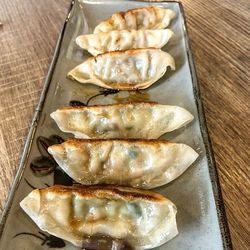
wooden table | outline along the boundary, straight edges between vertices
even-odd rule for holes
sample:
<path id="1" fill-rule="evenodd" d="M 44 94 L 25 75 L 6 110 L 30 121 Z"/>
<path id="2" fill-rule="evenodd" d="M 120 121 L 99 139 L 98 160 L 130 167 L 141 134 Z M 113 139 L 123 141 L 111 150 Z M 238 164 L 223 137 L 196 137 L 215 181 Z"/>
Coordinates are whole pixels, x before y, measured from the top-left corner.
<path id="1" fill-rule="evenodd" d="M 249 54 L 250 50 L 249 28 L 250 18 L 250 0 L 182 0 L 186 13 L 192 49 L 196 65 L 209 131 L 212 141 L 229 223 L 234 249 L 250 249 L 250 226 L 249 156 L 250 124 L 249 118 L 250 82 L 249 72 L 250 64 Z M 0 0 L 0 21 L 4 24 L 0 29 L 0 157 L 0 210 L 2 210 L 18 165 L 25 140 L 33 114 L 39 98 L 43 84 L 59 33 L 64 22 L 69 4 L 69 0 L 14 0 L 10 1 Z"/>

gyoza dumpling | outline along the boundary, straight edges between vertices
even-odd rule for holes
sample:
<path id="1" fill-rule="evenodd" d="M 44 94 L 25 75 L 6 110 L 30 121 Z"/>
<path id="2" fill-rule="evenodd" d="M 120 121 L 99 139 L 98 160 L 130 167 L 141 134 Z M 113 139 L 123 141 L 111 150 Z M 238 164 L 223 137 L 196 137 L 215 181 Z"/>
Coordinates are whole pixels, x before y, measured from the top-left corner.
<path id="1" fill-rule="evenodd" d="M 104 88 L 125 90 L 142 89 L 148 88 L 165 74 L 168 66 L 173 70 L 175 69 L 175 63 L 173 57 L 167 53 L 159 49 L 148 48 L 150 49 L 134 49 L 123 51 L 108 52 L 88 59 L 84 62 L 76 67 L 68 73 L 68 77 L 69 77 L 82 83 L 91 83 L 100 86 Z"/>
<path id="2" fill-rule="evenodd" d="M 117 51 L 126 50 L 134 48 L 162 48 L 169 40 L 173 36 L 173 32 L 169 29 L 165 29 L 161 30 L 120 30 L 103 33 L 83 35 L 76 37 L 76 43 L 82 48 L 88 50 L 88 52 L 95 56 L 102 53 L 112 51 Z"/>
<path id="3" fill-rule="evenodd" d="M 173 10 L 152 6 L 142 8 L 132 9 L 125 12 L 121 12 L 113 14 L 112 16 L 95 27 L 94 33 L 104 32 L 108 32 L 114 30 L 125 30 L 138 29 L 136 30 L 143 29 L 164 29 L 169 25 L 171 20 L 175 17 L 175 13 Z"/>
<path id="4" fill-rule="evenodd" d="M 31 218 L 36 223 L 40 229 L 58 237 L 64 239 L 81 248 L 85 248 L 92 236 L 108 236 L 113 238 L 122 239 L 126 241 L 136 249 L 149 249 L 161 245 L 174 237 L 178 234 L 176 223 L 176 208 L 174 204 L 163 196 L 157 193 L 135 189 L 122 187 L 102 186 L 77 187 L 59 186 L 54 186 L 44 189 L 37 189 L 31 192 L 20 204 L 23 209 Z"/>
<path id="5" fill-rule="evenodd" d="M 50 115 L 55 121 L 60 129 L 64 132 L 72 133 L 78 138 L 95 138 L 99 139 L 118 138 L 135 138 L 156 139 L 165 133 L 170 132 L 183 126 L 193 120 L 193 115 L 181 107 L 175 106 L 171 106 L 154 103 L 122 103 L 124 104 L 103 105 L 80 107 L 67 107 L 57 110 Z"/>
<path id="6" fill-rule="evenodd" d="M 180 144 L 156 140 L 78 140 L 69 140 L 61 144 L 51 146 L 47 149 L 62 169 L 75 181 L 85 185 L 104 184 L 111 184 L 149 189 L 164 185 L 170 182 L 180 176 L 196 159 L 198 155 L 192 148 L 184 144 Z"/>

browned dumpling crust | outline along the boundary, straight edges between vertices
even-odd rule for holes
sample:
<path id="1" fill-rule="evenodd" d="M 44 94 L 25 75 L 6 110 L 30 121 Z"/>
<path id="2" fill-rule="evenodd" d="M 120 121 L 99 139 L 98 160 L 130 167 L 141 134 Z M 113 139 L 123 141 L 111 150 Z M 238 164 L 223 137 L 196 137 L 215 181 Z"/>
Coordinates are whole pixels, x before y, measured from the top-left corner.
<path id="1" fill-rule="evenodd" d="M 123 239 L 136 249 L 148 249 L 159 246 L 176 236 L 178 232 L 176 224 L 176 207 L 170 200 L 159 194 L 152 192 L 129 188 L 109 186 L 83 186 L 79 187 L 57 186 L 53 186 L 45 189 L 37 189 L 32 191 L 27 197 L 22 200 L 20 204 L 23 209 L 37 225 L 40 229 L 58 237 L 66 240 L 79 247 L 83 246 L 91 236 L 103 235 L 119 239 Z"/>
<path id="2" fill-rule="evenodd" d="M 122 51 L 118 51 L 108 52 L 88 59 L 84 62 L 73 69 L 68 73 L 68 77 L 79 82 L 84 84 L 87 83 L 93 84 L 104 88 L 111 89 L 129 90 L 140 89 L 144 89 L 149 87 L 163 76 L 169 67 L 173 70 L 175 70 L 175 61 L 171 55 L 159 49 L 151 48 L 146 48 L 142 49 L 133 49 Z"/>
<path id="3" fill-rule="evenodd" d="M 161 48 L 166 45 L 173 35 L 172 30 L 168 29 L 163 29 L 161 30 L 118 30 L 107 32 L 103 32 L 95 34 L 90 34 L 78 36 L 76 39 L 76 43 L 82 48 L 86 50 L 90 53 L 95 56 L 107 52 L 114 51 L 118 51 L 131 49 L 144 48 Z"/>
<path id="4" fill-rule="evenodd" d="M 61 144 L 53 145 L 48 148 L 49 153 L 53 155 L 54 158 L 61 168 L 72 178 L 77 182 L 84 185 L 103 184 L 111 184 L 149 189 L 164 185 L 177 178 L 195 161 L 198 155 L 192 148 L 184 144 L 176 143 L 160 140 L 119 140 L 115 139 L 109 140 L 81 140 L 71 139 Z"/>
<path id="5" fill-rule="evenodd" d="M 166 9 L 154 6 L 149 6 L 141 8 L 133 9 L 124 12 L 119 12 L 114 14 L 109 18 L 105 20 L 95 27 L 94 33 L 104 32 L 108 32 L 114 30 L 125 30 L 138 29 L 136 30 L 143 29 L 164 29 L 169 25 L 171 21 L 176 15 L 174 11 L 170 9 Z"/>
<path id="6" fill-rule="evenodd" d="M 67 107 L 59 109 L 52 113 L 51 116 L 55 121 L 60 129 L 64 132 L 72 133 L 78 138 L 106 139 L 115 138 L 133 138 L 156 139 L 166 133 L 177 129 L 187 124 L 193 120 L 193 115 L 188 111 L 183 108 L 176 106 L 165 105 L 154 103 L 142 103 L 129 103 L 106 105 L 101 105 L 81 107 Z"/>

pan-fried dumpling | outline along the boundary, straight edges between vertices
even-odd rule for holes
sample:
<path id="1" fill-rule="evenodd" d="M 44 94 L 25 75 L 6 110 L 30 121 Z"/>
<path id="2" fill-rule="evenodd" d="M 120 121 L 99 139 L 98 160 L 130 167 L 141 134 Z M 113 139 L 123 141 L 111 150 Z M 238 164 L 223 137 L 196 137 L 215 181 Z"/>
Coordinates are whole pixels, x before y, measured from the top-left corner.
<path id="1" fill-rule="evenodd" d="M 95 56 L 102 53 L 112 51 L 117 51 L 126 50 L 134 48 L 162 48 L 169 40 L 173 36 L 173 32 L 169 29 L 165 29 L 161 30 L 120 30 L 103 33 L 83 35 L 77 37 L 76 42 L 80 47 L 86 50 L 90 53 Z"/>
<path id="2" fill-rule="evenodd" d="M 198 155 L 192 148 L 184 144 L 180 144 L 156 140 L 78 140 L 69 140 L 61 144 L 53 145 L 48 148 L 49 153 L 53 155 L 54 158 L 61 168 L 75 181 L 85 185 L 102 184 L 111 184 L 149 189 L 164 185 L 170 182 L 180 176 L 196 159 Z"/>
<path id="3" fill-rule="evenodd" d="M 183 126 L 192 121 L 193 117 L 191 113 L 181 107 L 164 105 L 153 103 L 125 103 L 121 104 L 75 107 L 67 107 L 57 110 L 50 115 L 56 122 L 59 128 L 64 132 L 72 133 L 78 138 L 94 138 L 98 139 L 119 138 L 135 138 L 156 139 L 165 133 L 170 132 Z"/>
<path id="4" fill-rule="evenodd" d="M 148 249 L 159 246 L 176 236 L 178 232 L 176 224 L 176 207 L 172 202 L 163 196 L 157 193 L 124 187 L 100 186 L 78 187 L 53 186 L 45 189 L 37 189 L 31 192 L 20 204 L 23 209 L 39 227 L 41 229 L 55 236 L 66 240 L 79 247 L 83 247 L 93 237 L 102 235 L 125 240 L 136 249 Z"/>
<path id="5" fill-rule="evenodd" d="M 159 49 L 148 48 L 150 49 L 134 49 L 123 51 L 108 52 L 88 59 L 84 62 L 76 67 L 68 73 L 68 77 L 74 80 L 76 80 L 82 83 L 91 83 L 104 88 L 113 89 L 129 90 L 138 89 L 144 89 L 150 86 L 164 75 L 168 66 L 173 70 L 175 69 L 175 63 L 173 57 L 167 53 Z"/>
<path id="6" fill-rule="evenodd" d="M 175 13 L 173 10 L 152 6 L 142 8 L 132 9 L 125 12 L 114 13 L 111 17 L 97 25 L 95 29 L 94 28 L 94 33 L 104 32 L 108 32 L 114 30 L 125 30 L 138 29 L 136 30 L 143 29 L 164 29 L 169 25 L 171 20 L 175 17 Z"/>

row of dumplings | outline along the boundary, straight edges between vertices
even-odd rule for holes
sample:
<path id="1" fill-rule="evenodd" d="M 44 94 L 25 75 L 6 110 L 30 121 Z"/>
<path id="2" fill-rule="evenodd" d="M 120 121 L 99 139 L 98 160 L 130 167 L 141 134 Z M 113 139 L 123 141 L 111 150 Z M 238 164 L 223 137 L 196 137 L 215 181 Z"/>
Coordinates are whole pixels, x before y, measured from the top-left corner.
<path id="1" fill-rule="evenodd" d="M 144 89 L 149 87 L 164 75 L 168 67 L 175 71 L 175 62 L 173 57 L 169 54 L 161 50 L 161 49 L 169 40 L 173 35 L 173 31 L 169 29 L 165 29 L 170 23 L 175 16 L 175 12 L 169 9 L 165 9 L 151 6 L 144 8 L 130 10 L 126 12 L 117 13 L 108 19 L 100 23 L 94 30 L 94 34 L 82 35 L 76 38 L 76 43 L 82 48 L 91 53 L 94 57 L 89 58 L 84 62 L 73 69 L 68 73 L 68 77 L 81 83 L 89 83 L 109 89 L 131 90 L 138 89 Z"/>
<path id="2" fill-rule="evenodd" d="M 143 189 L 151 189 L 167 184 L 178 177 L 197 159 L 198 155 L 192 148 L 187 145 L 157 139 L 162 135 L 180 128 L 191 122 L 193 118 L 192 114 L 181 107 L 142 102 L 140 103 L 131 103 L 61 108 L 50 114 L 62 132 L 74 134 L 77 139 L 70 139 L 63 143 L 50 146 L 48 150 L 60 167 L 74 180 L 78 183 L 90 186 L 55 186 L 40 190 L 33 190 L 20 204 L 24 210 L 42 230 L 69 241 L 78 247 L 85 248 L 92 244 L 101 244 L 102 249 L 147 249 L 159 246 L 176 236 L 178 232 L 176 222 L 176 207 L 172 202 L 160 194 Z M 167 66 L 175 68 L 174 59 L 167 53 L 160 50 L 168 41 L 174 33 L 170 29 L 165 29 L 176 15 L 172 10 L 150 6 L 112 15 L 109 19 L 102 22 L 94 29 L 94 34 L 80 36 L 75 40 L 79 46 L 95 55 L 69 72 L 68 76 L 82 83 L 91 83 L 106 88 L 126 90 L 147 88 L 159 79 L 165 73 Z"/>

